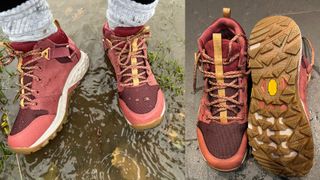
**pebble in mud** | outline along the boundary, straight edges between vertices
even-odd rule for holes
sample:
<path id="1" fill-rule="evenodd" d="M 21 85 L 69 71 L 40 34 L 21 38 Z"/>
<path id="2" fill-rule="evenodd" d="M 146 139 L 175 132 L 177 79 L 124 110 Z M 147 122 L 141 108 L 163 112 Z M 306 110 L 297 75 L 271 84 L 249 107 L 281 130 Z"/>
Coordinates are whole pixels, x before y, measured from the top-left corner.
<path id="1" fill-rule="evenodd" d="M 99 127 L 97 130 L 97 136 L 100 137 L 101 137 L 102 133 L 102 131 Z"/>

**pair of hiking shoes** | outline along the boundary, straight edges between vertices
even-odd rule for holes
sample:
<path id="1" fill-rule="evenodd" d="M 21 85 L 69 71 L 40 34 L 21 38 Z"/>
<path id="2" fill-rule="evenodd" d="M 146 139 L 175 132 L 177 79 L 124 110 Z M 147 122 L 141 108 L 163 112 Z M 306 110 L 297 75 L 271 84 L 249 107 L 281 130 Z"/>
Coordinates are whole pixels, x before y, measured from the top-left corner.
<path id="1" fill-rule="evenodd" d="M 198 41 L 198 51 L 195 55 L 195 83 L 198 69 L 204 74 L 204 89 L 199 108 L 197 128 L 197 135 L 200 149 L 204 158 L 211 167 L 220 171 L 234 171 L 245 161 L 248 150 L 247 143 L 251 146 L 253 156 L 262 167 L 278 175 L 293 176 L 303 176 L 309 172 L 313 164 L 314 148 L 306 98 L 307 85 L 310 79 L 314 58 L 314 53 L 310 41 L 302 36 L 299 27 L 291 18 L 283 16 L 275 16 L 264 18 L 255 25 L 248 41 L 241 25 L 230 17 L 231 11 L 225 7 L 223 11 L 224 17 L 217 19 L 203 32 Z M 196 82 L 193 87 L 196 89 Z"/>
<path id="2" fill-rule="evenodd" d="M 1 43 L 5 46 L 5 50 L 0 62 L 4 65 L 8 64 L 18 58 L 18 69 L 20 76 L 19 84 L 20 88 L 20 107 L 19 111 L 8 138 L 8 145 L 11 150 L 18 153 L 28 154 L 37 151 L 43 147 L 62 129 L 62 125 L 66 122 L 68 105 L 71 93 L 76 87 L 84 76 L 89 67 L 89 59 L 87 55 L 78 48 L 75 44 L 64 32 L 57 21 L 55 21 L 58 31 L 47 38 L 33 42 L 19 42 Z M 103 28 L 103 43 L 105 52 L 113 67 L 116 75 L 119 105 L 124 117 L 133 128 L 139 131 L 155 127 L 161 123 L 165 110 L 165 98 L 152 72 L 148 59 L 146 39 L 150 36 L 149 28 L 144 26 L 127 28 L 121 27 L 111 30 L 106 22 Z"/>

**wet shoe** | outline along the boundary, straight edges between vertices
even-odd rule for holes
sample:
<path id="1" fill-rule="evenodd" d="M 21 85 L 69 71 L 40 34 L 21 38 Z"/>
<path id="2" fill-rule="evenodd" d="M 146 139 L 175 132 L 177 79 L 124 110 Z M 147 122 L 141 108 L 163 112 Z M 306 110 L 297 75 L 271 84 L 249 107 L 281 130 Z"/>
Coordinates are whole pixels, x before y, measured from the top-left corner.
<path id="1" fill-rule="evenodd" d="M 246 58 L 247 43 L 244 32 L 238 23 L 229 17 L 230 9 L 224 9 L 224 17 L 218 19 L 208 28 L 202 34 L 198 41 L 198 47 L 199 51 L 196 55 L 195 60 L 195 83 L 197 67 L 204 75 L 204 92 L 200 104 L 198 116 L 197 131 L 197 136 L 201 152 L 204 158 L 211 167 L 220 171 L 232 171 L 240 167 L 245 159 L 247 151 L 247 137 L 246 133 L 247 125 L 247 82 L 248 78 L 247 67 L 247 56 Z M 197 87 L 194 82 L 194 89 Z"/>
<path id="2" fill-rule="evenodd" d="M 35 42 L 17 43 L 13 42 L 6 45 L 11 57 L 15 56 L 19 58 L 18 69 L 20 76 L 19 84 L 20 86 L 20 107 L 19 112 L 8 137 L 8 144 L 10 149 L 18 153 L 28 154 L 37 151 L 47 144 L 49 140 L 54 138 L 56 134 L 61 128 L 67 116 L 68 101 L 72 90 L 76 87 L 77 83 L 82 79 L 89 66 L 89 61 L 87 55 L 79 50 L 72 41 L 65 34 L 60 28 L 57 22 L 58 32 L 45 39 Z"/>
<path id="3" fill-rule="evenodd" d="M 313 52 L 310 42 L 301 36 L 301 32 L 298 26 L 293 20 L 288 17 L 280 16 L 271 16 L 263 19 L 256 24 L 251 33 L 249 44 L 249 54 L 250 58 L 249 62 L 252 73 L 252 78 L 253 84 L 250 107 L 248 131 L 249 143 L 253 150 L 253 155 L 260 165 L 266 169 L 278 175 L 293 176 L 302 176 L 307 174 L 313 165 L 314 148 L 306 98 L 306 92 L 308 80 L 310 78 L 313 62 Z"/>
<path id="4" fill-rule="evenodd" d="M 104 39 L 104 46 L 108 57 L 112 64 L 115 71 L 117 82 L 117 86 L 119 97 L 119 104 L 125 118 L 131 127 L 139 131 L 155 127 L 160 124 L 163 118 L 165 110 L 165 98 L 151 70 L 148 60 L 147 47 L 146 40 L 150 35 L 148 27 L 118 28 L 111 30 L 106 23 L 103 29 Z"/>

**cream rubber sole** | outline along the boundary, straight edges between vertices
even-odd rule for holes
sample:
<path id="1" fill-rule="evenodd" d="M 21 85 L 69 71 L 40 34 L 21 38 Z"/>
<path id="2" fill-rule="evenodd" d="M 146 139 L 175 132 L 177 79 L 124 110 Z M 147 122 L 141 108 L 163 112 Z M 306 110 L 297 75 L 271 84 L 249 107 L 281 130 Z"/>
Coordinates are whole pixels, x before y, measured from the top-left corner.
<path id="1" fill-rule="evenodd" d="M 300 30 L 298 26 L 291 18 L 282 16 L 272 16 L 263 19 L 256 24 L 251 33 L 249 43 L 249 65 L 252 72 L 252 79 L 253 83 L 250 106 L 247 132 L 248 132 L 249 143 L 252 148 L 254 157 L 262 167 L 278 175 L 293 176 L 302 176 L 307 174 L 313 165 L 314 147 L 310 125 L 304 105 L 299 95 L 299 76 L 301 64 L 302 52 L 302 39 Z"/>
<path id="2" fill-rule="evenodd" d="M 165 99 L 164 102 L 164 106 L 161 114 L 160 117 L 157 118 L 153 120 L 148 123 L 140 125 L 132 125 L 128 119 L 124 116 L 128 124 L 134 129 L 139 132 L 143 132 L 145 130 L 154 128 L 161 124 L 162 120 L 164 119 L 164 115 L 166 108 Z"/>

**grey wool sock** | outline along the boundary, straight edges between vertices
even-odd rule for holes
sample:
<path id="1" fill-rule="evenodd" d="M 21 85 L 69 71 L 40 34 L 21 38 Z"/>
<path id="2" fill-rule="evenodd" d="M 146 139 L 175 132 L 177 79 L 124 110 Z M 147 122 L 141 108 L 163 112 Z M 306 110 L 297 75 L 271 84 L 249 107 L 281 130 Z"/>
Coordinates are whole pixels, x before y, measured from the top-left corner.
<path id="1" fill-rule="evenodd" d="M 156 6 L 157 6 L 159 0 L 154 1 L 150 4 L 144 4 L 138 3 L 132 0 L 108 0 L 107 18 L 108 22 L 110 28 L 113 29 L 117 27 L 132 27 L 141 26 L 143 25 L 154 15 Z"/>
<path id="2" fill-rule="evenodd" d="M 54 24 L 53 17 L 48 4 L 45 0 L 30 0 L 12 9 L 0 13 L 0 27 L 2 30 L 8 37 L 10 41 L 18 42 L 37 41 L 47 37 L 56 32 L 57 32 L 57 28 Z"/>

